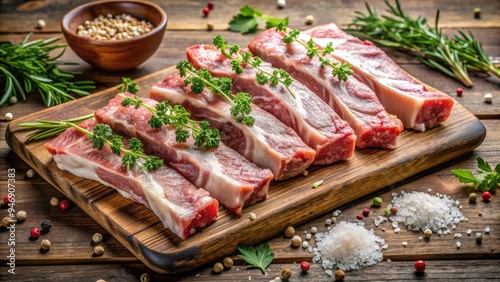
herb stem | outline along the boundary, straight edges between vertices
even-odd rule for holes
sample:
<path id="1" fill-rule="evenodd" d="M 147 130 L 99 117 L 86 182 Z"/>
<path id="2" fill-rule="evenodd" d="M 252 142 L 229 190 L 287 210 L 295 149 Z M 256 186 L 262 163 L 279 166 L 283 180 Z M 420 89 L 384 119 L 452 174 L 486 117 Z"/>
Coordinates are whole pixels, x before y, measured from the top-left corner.
<path id="1" fill-rule="evenodd" d="M 87 115 L 75 118 L 57 121 L 47 120 L 37 120 L 36 122 L 26 123 L 22 123 L 17 126 L 21 127 L 25 127 L 32 128 L 37 130 L 29 135 L 28 136 L 28 141 L 38 140 L 47 138 L 59 135 L 61 133 L 71 126 L 68 124 L 78 124 L 86 120 L 93 118 L 94 114 L 93 113 Z"/>

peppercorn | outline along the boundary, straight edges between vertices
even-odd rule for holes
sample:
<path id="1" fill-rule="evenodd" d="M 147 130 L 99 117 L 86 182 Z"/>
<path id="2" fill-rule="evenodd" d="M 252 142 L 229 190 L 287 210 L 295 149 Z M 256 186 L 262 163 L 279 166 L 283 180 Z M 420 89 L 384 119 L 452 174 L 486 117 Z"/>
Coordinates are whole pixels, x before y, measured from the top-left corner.
<path id="1" fill-rule="evenodd" d="M 98 256 L 102 255 L 104 252 L 104 248 L 100 245 L 96 246 L 94 248 L 94 254 Z"/>
<path id="2" fill-rule="evenodd" d="M 491 197 L 491 193 L 487 191 L 486 191 L 482 193 L 482 198 L 484 202 L 489 202 L 489 201 Z"/>
<path id="3" fill-rule="evenodd" d="M 202 14 L 206 17 L 209 15 L 210 11 L 211 10 L 207 7 L 205 7 L 202 12 L 204 13 Z"/>
<path id="4" fill-rule="evenodd" d="M 35 227 L 31 229 L 30 232 L 30 237 L 34 239 L 38 238 L 40 235 L 41 234 L 40 229 L 39 229 Z"/>
<path id="5" fill-rule="evenodd" d="M 46 23 L 43 19 L 39 19 L 37 22 L 37 29 L 43 29 L 46 25 Z"/>
<path id="6" fill-rule="evenodd" d="M 207 24 L 207 30 L 211 31 L 212 30 L 214 29 L 214 23 L 212 21 L 208 21 Z"/>
<path id="7" fill-rule="evenodd" d="M 296 235 L 292 237 L 291 241 L 291 245 L 294 247 L 298 247 L 302 244 L 302 240 L 300 236 Z"/>
<path id="8" fill-rule="evenodd" d="M 11 226 L 9 225 L 11 224 L 17 222 L 10 217 L 4 217 L 2 220 L 2 226 L 7 227 Z"/>
<path id="9" fill-rule="evenodd" d="M 51 246 L 51 242 L 47 239 L 45 239 L 41 241 L 40 246 L 42 250 L 49 250 Z"/>
<path id="10" fill-rule="evenodd" d="M 59 206 L 59 199 L 55 197 L 54 197 L 52 198 L 51 198 L 50 202 L 51 206 L 55 206 L 53 207 Z"/>
<path id="11" fill-rule="evenodd" d="M 312 15 L 308 15 L 307 17 L 306 15 L 305 21 L 306 25 L 312 25 L 314 22 L 314 17 Z"/>
<path id="12" fill-rule="evenodd" d="M 24 210 L 17 212 L 16 215 L 17 220 L 22 221 L 23 221 L 27 218 L 27 214 L 26 211 L 22 211 Z"/>
<path id="13" fill-rule="evenodd" d="M 426 265 L 424 261 L 423 260 L 419 260 L 415 262 L 414 267 L 417 272 L 424 272 L 426 267 Z"/>
<path id="14" fill-rule="evenodd" d="M 289 238 L 293 237 L 296 233 L 296 232 L 293 226 L 288 226 L 285 231 L 285 235 L 288 239 Z"/>
<path id="15" fill-rule="evenodd" d="M 363 220 L 364 216 L 363 218 L 363 214 L 359 214 L 355 217 L 359 220 Z"/>
<path id="16" fill-rule="evenodd" d="M 214 2 L 211 1 L 207 3 L 207 9 L 208 7 L 211 11 L 214 7 Z"/>
<path id="17" fill-rule="evenodd" d="M 477 198 L 477 194 L 475 193 L 470 193 L 469 196 L 469 202 L 474 203 L 476 202 Z"/>
<path id="18" fill-rule="evenodd" d="M 3 200 L 5 204 L 9 204 L 10 203 L 12 198 L 7 195 L 5 196 L 4 196 Z"/>
<path id="19" fill-rule="evenodd" d="M 318 229 L 317 231 L 317 227 L 313 227 L 315 226 L 311 227 L 310 232 L 311 230 L 312 235 L 313 234 L 317 233 Z"/>
<path id="20" fill-rule="evenodd" d="M 285 8 L 286 4 L 286 0 L 277 0 L 277 6 L 280 10 L 281 9 Z"/>
<path id="21" fill-rule="evenodd" d="M 252 221 L 256 219 L 256 214 L 252 212 L 248 215 L 250 215 L 249 218 L 250 216 L 250 220 L 252 220 Z"/>
<path id="22" fill-rule="evenodd" d="M 337 220 L 337 218 L 335 217 L 331 217 L 331 220 L 332 224 L 335 224 Z"/>
<path id="23" fill-rule="evenodd" d="M 9 103 L 14 104 L 15 104 L 19 101 L 18 100 L 16 96 L 13 96 L 9 98 Z"/>
<path id="24" fill-rule="evenodd" d="M 4 117 L 5 119 L 5 120 L 9 121 L 13 119 L 13 114 L 9 112 L 7 113 L 6 113 Z"/>
<path id="25" fill-rule="evenodd" d="M 213 268 L 213 272 L 217 274 L 221 273 L 224 269 L 224 267 L 222 263 L 218 262 L 214 264 Z"/>
<path id="26" fill-rule="evenodd" d="M 370 211 L 368 208 L 364 208 L 362 211 L 363 216 L 365 216 L 365 217 L 369 215 Z"/>
<path id="27" fill-rule="evenodd" d="M 425 229 L 424 231 L 424 235 L 426 238 L 430 238 L 432 235 L 432 231 L 429 229 Z"/>
<path id="28" fill-rule="evenodd" d="M 224 257 L 223 263 L 224 267 L 228 268 L 228 269 L 232 267 L 234 264 L 234 262 L 232 258 L 228 257 L 226 257 L 225 259 Z"/>
<path id="29" fill-rule="evenodd" d="M 26 173 L 26 177 L 31 178 L 33 178 L 36 174 L 34 170 L 33 169 L 29 169 Z"/>
<path id="30" fill-rule="evenodd" d="M 345 272 L 343 270 L 339 269 L 340 270 L 336 270 L 335 275 L 335 280 L 338 281 L 343 281 L 345 277 Z"/>
<path id="31" fill-rule="evenodd" d="M 492 103 L 492 101 L 493 97 L 491 93 L 488 93 L 484 94 L 484 102 L 487 103 Z"/>
<path id="32" fill-rule="evenodd" d="M 99 233 L 95 233 L 92 237 L 92 242 L 94 243 L 98 243 L 102 242 L 102 235 Z"/>
<path id="33" fill-rule="evenodd" d="M 462 96 L 463 90 L 463 89 L 459 87 L 459 88 L 456 89 L 457 96 Z"/>
<path id="34" fill-rule="evenodd" d="M 478 19 L 480 18 L 481 12 L 481 8 L 477 7 L 475 9 L 474 7 L 473 13 L 475 18 Z"/>
<path id="35" fill-rule="evenodd" d="M 66 211 L 64 210 L 68 209 L 69 205 L 70 205 L 69 201 L 68 201 L 64 199 L 65 200 L 60 201 L 59 206 L 59 207 L 61 211 Z"/>
<path id="36" fill-rule="evenodd" d="M 150 32 L 155 26 L 149 22 L 135 18 L 129 15 L 125 14 L 118 15 L 114 17 L 110 14 L 106 15 L 108 16 L 100 15 L 92 20 L 88 20 L 77 27 L 77 31 L 78 36 L 99 40 L 119 40 L 137 37 Z"/>
<path id="37" fill-rule="evenodd" d="M 51 224 L 50 220 L 43 220 L 41 223 L 41 231 L 42 233 L 46 233 L 50 231 L 51 225 Z"/>
<path id="38" fill-rule="evenodd" d="M 476 242 L 477 244 L 481 244 L 482 242 L 482 234 L 480 233 L 476 233 Z"/>
<path id="39" fill-rule="evenodd" d="M 144 274 L 141 274 L 140 278 L 140 282 L 148 282 L 150 281 L 150 277 L 149 276 L 147 273 L 142 273 Z"/>
<path id="40" fill-rule="evenodd" d="M 398 212 L 398 208 L 396 206 L 392 206 L 390 209 L 390 212 L 394 214 L 396 214 Z"/>
<path id="41" fill-rule="evenodd" d="M 378 197 L 375 197 L 373 200 L 373 206 L 379 207 L 381 206 L 383 202 L 382 198 Z"/>
<path id="42" fill-rule="evenodd" d="M 310 268 L 310 264 L 308 262 L 304 261 L 302 262 L 301 262 L 300 266 L 302 271 L 304 272 L 308 272 Z"/>
<path id="43" fill-rule="evenodd" d="M 282 270 L 281 274 L 281 278 L 285 280 L 286 280 L 290 279 L 292 275 L 292 271 L 288 268 L 286 268 Z"/>
<path id="44" fill-rule="evenodd" d="M 389 208 L 385 208 L 384 211 L 384 212 L 388 217 L 391 213 L 391 212 Z"/>

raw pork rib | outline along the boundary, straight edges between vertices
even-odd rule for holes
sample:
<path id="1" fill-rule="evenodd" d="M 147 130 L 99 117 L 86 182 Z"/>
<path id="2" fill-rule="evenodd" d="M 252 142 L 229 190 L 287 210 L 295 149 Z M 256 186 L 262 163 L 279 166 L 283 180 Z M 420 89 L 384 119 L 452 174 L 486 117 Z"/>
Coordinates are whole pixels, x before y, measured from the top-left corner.
<path id="1" fill-rule="evenodd" d="M 389 113 L 396 115 L 404 123 L 405 127 L 423 131 L 427 128 L 431 128 L 445 121 L 449 116 L 454 102 L 450 97 L 444 94 L 425 90 L 425 86 L 416 81 L 403 70 L 386 54 L 372 43 L 368 41 L 363 42 L 357 38 L 346 33 L 333 23 L 312 28 L 304 33 L 314 38 L 318 45 L 324 46 L 331 41 L 335 50 L 332 56 L 351 64 L 357 78 L 369 85 L 377 94 L 381 102 Z"/>
<path id="2" fill-rule="evenodd" d="M 97 121 L 108 124 L 114 129 L 131 137 L 138 137 L 142 142 L 146 153 L 156 155 L 160 157 L 197 187 L 204 188 L 223 205 L 237 215 L 241 215 L 243 206 L 252 203 L 266 199 L 269 185 L 273 175 L 270 170 L 260 168 L 244 158 L 234 150 L 221 143 L 217 148 L 208 150 L 194 146 L 194 139 L 190 138 L 184 143 L 176 143 L 175 138 L 175 128 L 171 126 L 164 126 L 159 129 L 154 129 L 149 126 L 148 122 L 151 116 L 151 112 L 143 107 L 135 110 L 133 106 L 127 107 L 120 106 L 123 98 L 117 96 L 108 102 L 108 105 L 94 113 Z M 154 107 L 159 102 L 146 98 L 142 98 L 145 104 Z"/>
<path id="3" fill-rule="evenodd" d="M 323 165 L 330 164 L 336 161 L 349 159 L 352 155 L 355 147 L 355 136 L 352 128 L 333 111 L 327 104 L 300 82 L 294 81 L 290 87 L 296 98 L 294 99 L 283 85 L 272 86 L 268 83 L 261 85 L 256 81 L 255 76 L 258 71 L 249 65 L 243 65 L 244 72 L 238 75 L 231 68 L 230 60 L 224 57 L 215 46 L 207 45 L 197 45 L 188 48 L 186 52 L 188 60 L 197 68 L 206 68 L 215 76 L 223 76 L 232 78 L 235 89 L 252 95 L 254 104 L 271 113 L 284 123 L 294 129 L 306 144 L 316 150 L 316 157 L 313 164 Z M 262 62 L 261 68 L 271 73 L 276 69 L 266 62 Z"/>
<path id="4" fill-rule="evenodd" d="M 215 95 L 206 88 L 201 94 L 196 94 L 191 91 L 189 86 L 185 86 L 184 81 L 177 73 L 166 77 L 163 81 L 152 87 L 149 97 L 160 102 L 166 100 L 171 104 L 180 104 L 190 112 L 193 118 L 200 120 L 206 120 L 215 128 L 219 130 L 222 142 L 237 151 L 252 162 L 261 167 L 270 169 L 273 173 L 276 180 L 281 180 L 301 174 L 313 162 L 316 152 L 305 144 L 294 131 L 269 113 L 252 104 L 252 111 L 250 115 L 256 120 L 252 127 L 236 121 L 235 117 L 231 115 L 230 110 L 233 105 L 219 95 Z"/>
<path id="5" fill-rule="evenodd" d="M 128 169 L 123 166 L 121 157 L 112 153 L 107 144 L 100 150 L 95 149 L 87 135 L 73 128 L 68 128 L 65 132 L 53 140 L 45 144 L 45 148 L 53 155 L 54 160 L 60 169 L 68 171 L 78 176 L 97 181 L 116 190 L 122 195 L 148 207 L 158 216 L 165 226 L 182 239 L 195 232 L 195 228 L 202 228 L 213 222 L 218 217 L 218 201 L 210 196 L 208 192 L 202 189 L 198 189 L 173 169 L 165 165 L 157 170 L 149 172 L 137 166 L 132 169 Z M 90 131 L 97 125 L 96 120 L 88 120 L 79 125 Z"/>
<path id="6" fill-rule="evenodd" d="M 329 65 L 321 69 L 321 62 L 315 57 L 309 60 L 306 48 L 296 42 L 287 44 L 282 41 L 284 34 L 273 29 L 269 29 L 258 36 L 249 44 L 249 48 L 252 53 L 271 63 L 276 67 L 283 68 L 295 79 L 303 83 L 332 107 L 342 118 L 348 122 L 353 129 L 357 137 L 356 146 L 360 148 L 373 147 L 380 147 L 390 149 L 395 149 L 397 138 L 403 129 L 403 123 L 394 116 L 388 114 L 373 91 L 367 86 L 351 76 L 344 83 L 331 73 L 332 69 Z M 333 58 L 332 61 L 338 62 Z"/>

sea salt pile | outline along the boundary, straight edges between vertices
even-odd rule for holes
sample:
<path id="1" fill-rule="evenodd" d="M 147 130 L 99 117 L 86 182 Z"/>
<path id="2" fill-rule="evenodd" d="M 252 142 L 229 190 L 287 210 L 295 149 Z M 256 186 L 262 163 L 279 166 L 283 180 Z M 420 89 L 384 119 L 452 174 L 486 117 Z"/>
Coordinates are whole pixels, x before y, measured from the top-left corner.
<path id="1" fill-rule="evenodd" d="M 329 275 L 334 275 L 332 270 L 335 265 L 340 269 L 345 271 L 353 269 L 359 269 L 359 266 L 365 266 L 372 265 L 383 260 L 382 247 L 385 243 L 383 239 L 375 235 L 373 230 L 368 230 L 363 226 L 353 223 L 342 221 L 326 233 L 316 233 L 316 248 L 313 249 L 314 253 L 313 262 L 320 262 L 325 270 Z"/>
<path id="2" fill-rule="evenodd" d="M 441 194 L 432 195 L 421 192 L 406 193 L 402 191 L 399 197 L 396 193 L 392 193 L 393 197 L 392 204 L 398 208 L 398 212 L 389 217 L 393 222 L 393 226 L 397 228 L 397 223 L 401 222 L 405 224 L 409 230 L 424 230 L 428 228 L 434 232 L 440 234 L 444 228 L 445 235 L 449 233 L 448 227 L 455 229 L 457 224 L 465 220 L 460 210 L 460 205 L 458 201 L 455 201 L 449 196 Z"/>

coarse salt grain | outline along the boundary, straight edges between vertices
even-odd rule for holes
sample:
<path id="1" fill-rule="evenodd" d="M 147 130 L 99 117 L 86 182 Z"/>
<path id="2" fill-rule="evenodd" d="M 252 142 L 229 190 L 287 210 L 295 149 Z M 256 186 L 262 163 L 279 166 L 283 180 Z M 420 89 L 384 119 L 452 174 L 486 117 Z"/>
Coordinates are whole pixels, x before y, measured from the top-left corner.
<path id="1" fill-rule="evenodd" d="M 490 231 L 490 227 L 487 227 L 484 229 L 485 233 L 489 233 Z"/>
<path id="2" fill-rule="evenodd" d="M 393 221 L 393 227 L 397 226 L 397 222 L 403 222 L 409 229 L 415 231 L 420 230 L 424 231 L 427 227 L 434 232 L 441 234 L 440 230 L 447 229 L 443 234 L 448 234 L 451 232 L 446 228 L 452 224 L 452 229 L 456 229 L 456 224 L 465 219 L 460 211 L 459 205 L 451 197 L 441 194 L 437 194 L 433 196 L 426 193 L 420 192 L 403 193 L 402 191 L 400 196 L 394 196 L 394 205 L 398 207 L 398 213 L 390 216 L 390 220 Z"/>
<path id="3" fill-rule="evenodd" d="M 345 271 L 353 269 L 359 269 L 359 266 L 365 266 L 372 265 L 383 260 L 382 251 L 381 246 L 385 244 L 383 239 L 375 235 L 373 230 L 369 230 L 355 223 L 351 223 L 343 221 L 339 223 L 328 232 L 316 234 L 317 248 L 314 248 L 314 253 L 313 262 L 320 262 L 327 273 L 331 273 L 334 266 Z"/>

